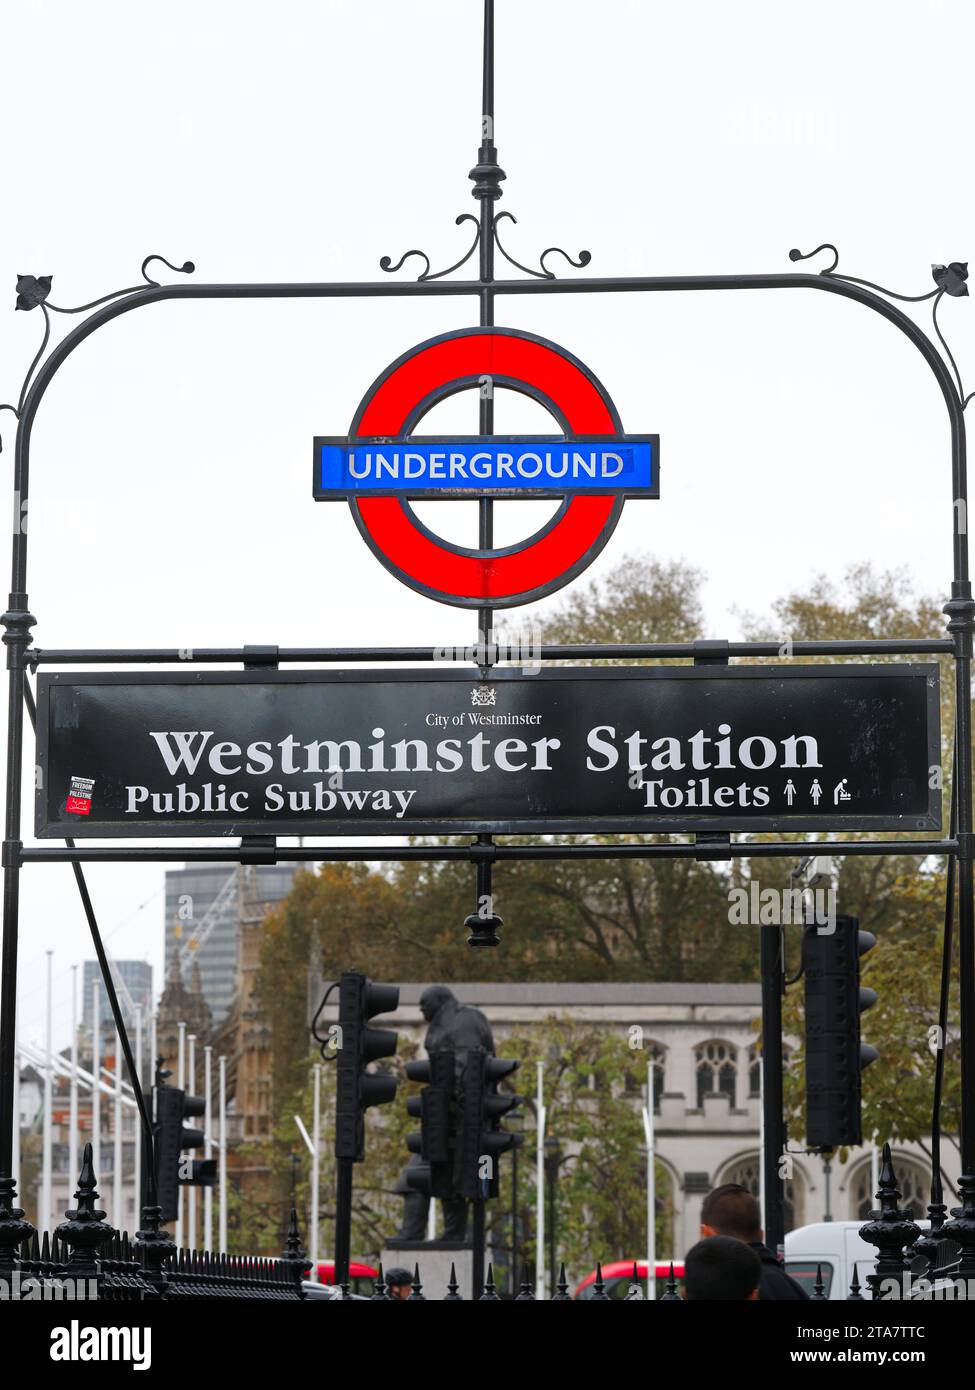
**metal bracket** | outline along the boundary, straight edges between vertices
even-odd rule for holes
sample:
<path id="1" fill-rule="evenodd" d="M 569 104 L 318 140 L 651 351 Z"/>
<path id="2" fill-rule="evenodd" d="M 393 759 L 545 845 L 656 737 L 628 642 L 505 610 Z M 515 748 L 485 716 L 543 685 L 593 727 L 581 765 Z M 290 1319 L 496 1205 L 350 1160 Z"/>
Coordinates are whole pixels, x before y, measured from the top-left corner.
<path id="1" fill-rule="evenodd" d="M 240 849 L 240 864 L 273 865 L 278 862 L 276 837 L 260 835 L 242 835 Z"/>
<path id="2" fill-rule="evenodd" d="M 695 666 L 727 665 L 729 661 L 730 643 L 724 639 L 698 639 L 693 642 L 693 662 Z"/>
<path id="3" fill-rule="evenodd" d="M 696 639 L 693 644 L 693 662 L 695 666 L 727 666 L 729 661 L 730 643 L 724 639 Z M 706 834 L 695 834 L 694 844 L 702 850 L 695 855 L 695 862 L 704 862 L 730 860 L 730 854 L 721 852 L 729 849 L 731 842 L 730 832 L 715 832 Z"/>
<path id="4" fill-rule="evenodd" d="M 275 645 L 243 645 L 243 663 L 245 671 L 264 668 L 277 669 L 279 665 L 279 648 Z"/>

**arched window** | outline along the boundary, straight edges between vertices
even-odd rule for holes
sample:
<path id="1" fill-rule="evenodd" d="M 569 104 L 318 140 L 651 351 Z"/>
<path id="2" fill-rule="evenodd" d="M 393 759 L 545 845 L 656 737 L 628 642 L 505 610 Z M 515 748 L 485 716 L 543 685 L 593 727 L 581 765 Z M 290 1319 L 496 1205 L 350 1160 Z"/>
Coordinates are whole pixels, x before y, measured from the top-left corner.
<path id="1" fill-rule="evenodd" d="M 760 1200 L 761 1183 L 760 1174 L 760 1155 L 756 1154 L 739 1161 L 724 1173 L 720 1179 L 720 1185 L 728 1183 L 737 1183 L 750 1191 L 756 1200 Z M 802 1222 L 801 1180 L 797 1177 L 785 1181 L 783 1202 L 784 1218 L 784 1229 L 787 1233 Z"/>
<path id="2" fill-rule="evenodd" d="M 730 1043 L 720 1040 L 713 1040 L 696 1046 L 695 1051 L 697 1082 L 697 1109 L 703 1108 L 704 1096 L 716 1092 L 729 1096 L 733 1105 L 736 1097 L 737 1051 Z"/>
<path id="3" fill-rule="evenodd" d="M 931 1173 L 923 1164 L 902 1155 L 893 1155 L 893 1165 L 898 1188 L 902 1194 L 899 1203 L 902 1210 L 906 1210 L 912 1219 L 926 1219 L 930 1191 Z M 851 1185 L 851 1205 L 854 1219 L 869 1220 L 871 1212 L 878 1206 L 871 1176 L 871 1165 L 869 1161 L 858 1170 Z"/>

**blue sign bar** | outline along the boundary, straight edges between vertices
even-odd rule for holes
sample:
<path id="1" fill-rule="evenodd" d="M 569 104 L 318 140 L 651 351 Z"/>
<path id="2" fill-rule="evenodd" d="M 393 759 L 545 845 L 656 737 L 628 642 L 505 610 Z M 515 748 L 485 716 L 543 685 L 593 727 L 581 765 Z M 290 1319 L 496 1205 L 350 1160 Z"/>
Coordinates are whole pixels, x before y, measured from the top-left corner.
<path id="1" fill-rule="evenodd" d="M 659 438 L 653 435 L 567 437 L 555 436 L 372 439 L 315 438 L 314 496 L 320 500 L 339 500 L 357 496 L 454 497 L 467 495 L 518 496 L 562 496 L 569 493 L 659 497 Z"/>

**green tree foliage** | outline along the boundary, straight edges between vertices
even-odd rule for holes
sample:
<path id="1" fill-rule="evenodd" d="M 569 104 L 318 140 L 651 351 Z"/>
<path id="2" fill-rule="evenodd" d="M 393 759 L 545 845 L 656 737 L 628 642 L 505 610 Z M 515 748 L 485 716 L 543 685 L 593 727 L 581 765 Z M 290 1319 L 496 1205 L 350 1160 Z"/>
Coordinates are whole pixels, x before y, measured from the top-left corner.
<path id="1" fill-rule="evenodd" d="M 943 1041 L 945 1052 L 945 1072 L 941 1116 L 944 1141 L 957 1149 L 960 1115 L 960 1079 L 958 1065 L 958 1001 L 957 970 L 953 971 L 945 1035 L 942 1040 L 938 1025 L 943 948 L 944 872 L 933 869 L 911 875 L 910 880 L 896 886 L 898 899 L 906 907 L 914 903 L 914 930 L 880 932 L 876 946 L 862 958 L 862 984 L 876 991 L 878 1002 L 861 1016 L 862 1038 L 878 1050 L 879 1056 L 862 1074 L 863 1130 L 866 1141 L 875 1133 L 880 1144 L 886 1140 L 918 1143 L 929 1155 L 936 1049 Z M 783 1015 L 785 1032 L 800 1040 L 786 1073 L 785 1098 L 790 1133 L 798 1139 L 805 1129 L 802 983 L 788 990 Z M 798 930 L 792 933 L 796 957 L 799 949 Z"/>
<path id="2" fill-rule="evenodd" d="M 575 585 L 554 610 L 527 610 L 526 617 L 538 624 L 545 644 L 684 642 L 693 641 L 703 635 L 702 571 L 680 560 L 662 560 L 639 554 L 627 556 L 605 578 Z"/>
<path id="3" fill-rule="evenodd" d="M 556 1245 L 574 1280 L 584 1277 L 600 1261 L 643 1258 L 646 1251 L 646 1151 L 641 1109 L 646 1103 L 647 1057 L 622 1025 L 609 1030 L 582 1026 L 554 1015 L 541 1027 L 516 1031 L 504 1040 L 503 1055 L 521 1060 L 521 1070 L 512 1077 L 512 1087 L 525 1097 L 525 1141 L 521 1153 L 519 1195 L 520 1262 L 534 1262 L 537 1122 L 535 1087 L 537 1062 L 544 1063 L 545 1138 L 556 1143 L 559 1151 L 555 1197 Z M 659 1259 L 673 1254 L 671 1180 L 659 1162 L 656 1166 L 656 1245 Z M 509 1154 L 501 1157 L 502 1195 L 493 1215 L 496 1222 L 504 1215 L 505 1237 L 509 1239 L 513 1171 Z"/>

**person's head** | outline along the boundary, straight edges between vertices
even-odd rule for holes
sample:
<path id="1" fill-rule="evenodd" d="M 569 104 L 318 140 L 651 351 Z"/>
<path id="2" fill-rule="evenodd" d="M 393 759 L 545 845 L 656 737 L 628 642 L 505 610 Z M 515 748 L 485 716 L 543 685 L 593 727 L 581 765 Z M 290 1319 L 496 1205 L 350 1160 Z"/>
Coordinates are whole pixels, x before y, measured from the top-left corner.
<path id="1" fill-rule="evenodd" d="M 685 1256 L 685 1298 L 690 1301 L 752 1301 L 757 1299 L 761 1265 L 757 1253 L 741 1240 L 725 1236 L 712 1236 L 698 1242 Z"/>
<path id="2" fill-rule="evenodd" d="M 422 1014 L 427 1021 L 431 1021 L 446 1003 L 454 1001 L 455 997 L 448 987 L 441 985 L 433 985 L 425 989 L 420 999 L 420 1006 Z"/>
<path id="3" fill-rule="evenodd" d="M 410 1299 L 412 1292 L 412 1275 L 404 1268 L 398 1266 L 386 1271 L 385 1278 L 390 1299 L 400 1301 Z"/>
<path id="4" fill-rule="evenodd" d="M 700 1232 L 702 1238 L 717 1236 L 729 1236 L 747 1244 L 760 1242 L 763 1238 L 759 1204 L 750 1191 L 742 1185 L 730 1183 L 715 1188 L 707 1195 L 702 1206 Z"/>

